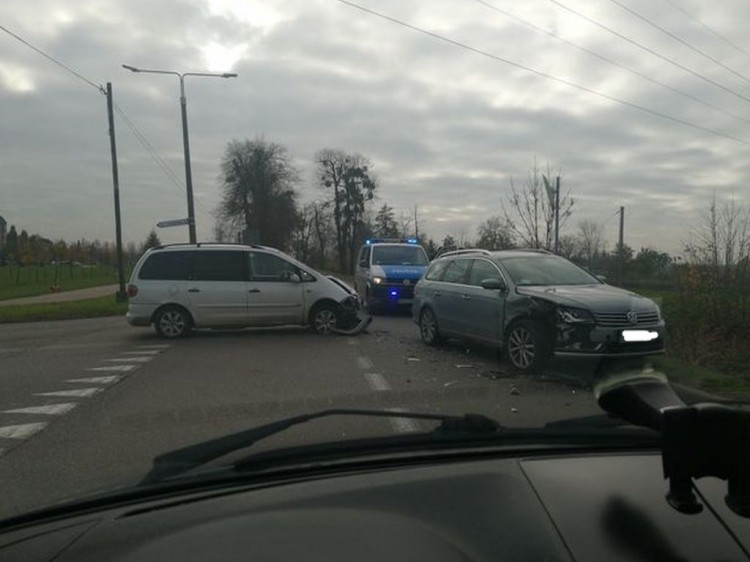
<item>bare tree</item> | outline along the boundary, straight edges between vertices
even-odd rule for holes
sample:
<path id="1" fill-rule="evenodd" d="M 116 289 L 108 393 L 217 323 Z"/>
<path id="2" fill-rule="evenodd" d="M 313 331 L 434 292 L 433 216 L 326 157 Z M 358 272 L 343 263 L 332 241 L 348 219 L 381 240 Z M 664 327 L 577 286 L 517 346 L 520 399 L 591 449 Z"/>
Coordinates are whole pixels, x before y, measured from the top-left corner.
<path id="1" fill-rule="evenodd" d="M 554 244 L 554 206 L 549 200 L 543 181 L 543 176 L 550 178 L 554 176 L 548 163 L 544 175 L 535 161 L 532 169 L 527 176 L 526 185 L 520 188 L 512 177 L 510 183 L 511 190 L 503 207 L 504 216 L 524 245 L 528 247 L 552 249 Z M 562 228 L 572 214 L 572 209 L 574 202 L 569 192 L 560 195 L 560 208 L 559 212 L 560 228 Z"/>
<path id="2" fill-rule="evenodd" d="M 604 225 L 588 218 L 578 223 L 579 231 L 577 239 L 578 245 L 578 252 L 589 268 L 593 267 L 594 259 L 603 252 L 605 243 L 604 238 Z"/>
<path id="3" fill-rule="evenodd" d="M 499 250 L 511 248 L 515 245 L 514 234 L 511 226 L 508 221 L 499 216 L 493 216 L 488 219 L 478 227 L 478 238 L 475 245 L 479 248 L 491 250 Z"/>

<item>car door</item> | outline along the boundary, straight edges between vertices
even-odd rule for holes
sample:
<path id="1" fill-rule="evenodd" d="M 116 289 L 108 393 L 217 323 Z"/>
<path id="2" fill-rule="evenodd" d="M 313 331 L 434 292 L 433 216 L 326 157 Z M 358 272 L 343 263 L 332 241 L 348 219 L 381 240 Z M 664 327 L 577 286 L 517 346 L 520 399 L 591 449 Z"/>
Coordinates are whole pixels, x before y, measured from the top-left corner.
<path id="1" fill-rule="evenodd" d="M 248 284 L 248 304 L 249 322 L 254 325 L 304 324 L 304 285 L 301 281 L 301 273 L 297 266 L 273 254 L 253 250 L 249 254 L 249 266 L 250 280 Z"/>
<path id="2" fill-rule="evenodd" d="M 447 266 L 440 282 L 436 283 L 433 296 L 434 308 L 441 331 L 459 335 L 463 334 L 462 328 L 463 302 L 461 296 L 462 288 L 466 280 L 470 264 L 470 260 L 466 258 L 457 258 L 450 262 Z"/>
<path id="3" fill-rule="evenodd" d="M 197 325 L 206 327 L 231 326 L 245 326 L 248 322 L 247 265 L 246 253 L 240 250 L 222 250 L 203 248 L 194 252 L 191 278 L 187 285 L 187 292 L 191 310 Z"/>
<path id="4" fill-rule="evenodd" d="M 462 286 L 460 296 L 462 303 L 461 328 L 469 337 L 491 343 L 499 342 L 500 338 L 506 297 L 507 293 L 499 290 L 484 289 L 481 285 L 482 281 L 489 278 L 504 280 L 500 271 L 491 261 L 484 258 L 476 258 L 471 260 L 471 265 L 466 285 Z"/>

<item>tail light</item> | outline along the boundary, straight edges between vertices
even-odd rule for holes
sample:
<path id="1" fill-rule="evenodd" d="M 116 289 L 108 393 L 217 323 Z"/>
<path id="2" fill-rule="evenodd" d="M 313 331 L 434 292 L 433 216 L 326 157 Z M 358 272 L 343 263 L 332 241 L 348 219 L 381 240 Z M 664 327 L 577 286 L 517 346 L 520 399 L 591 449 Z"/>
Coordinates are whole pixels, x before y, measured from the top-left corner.
<path id="1" fill-rule="evenodd" d="M 127 288 L 127 294 L 128 298 L 133 298 L 137 295 L 138 291 L 138 287 L 136 285 L 130 284 L 129 284 Z"/>

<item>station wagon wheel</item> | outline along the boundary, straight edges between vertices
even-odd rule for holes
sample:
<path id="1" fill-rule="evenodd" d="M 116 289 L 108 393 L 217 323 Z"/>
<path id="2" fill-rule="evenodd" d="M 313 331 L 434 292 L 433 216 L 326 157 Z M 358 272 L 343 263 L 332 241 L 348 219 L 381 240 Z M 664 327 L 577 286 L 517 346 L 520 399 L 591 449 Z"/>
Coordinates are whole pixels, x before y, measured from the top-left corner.
<path id="1" fill-rule="evenodd" d="M 337 326 L 338 322 L 338 312 L 334 306 L 330 304 L 324 304 L 316 307 L 311 314 L 311 327 L 317 334 L 326 335 L 332 333 Z"/>
<path id="2" fill-rule="evenodd" d="M 436 317 L 432 309 L 428 307 L 421 312 L 419 321 L 420 333 L 422 339 L 425 344 L 432 346 L 440 344 L 442 340 L 439 330 Z"/>
<path id="3" fill-rule="evenodd" d="M 182 308 L 175 306 L 168 306 L 159 310 L 155 316 L 154 321 L 154 326 L 158 335 L 165 338 L 173 339 L 185 336 L 192 329 L 192 320 L 189 314 Z"/>
<path id="4" fill-rule="evenodd" d="M 506 341 L 506 349 L 508 358 L 513 368 L 522 372 L 528 373 L 541 369 L 549 357 L 549 348 L 548 343 L 544 335 L 537 325 L 529 321 L 519 321 L 511 326 Z"/>

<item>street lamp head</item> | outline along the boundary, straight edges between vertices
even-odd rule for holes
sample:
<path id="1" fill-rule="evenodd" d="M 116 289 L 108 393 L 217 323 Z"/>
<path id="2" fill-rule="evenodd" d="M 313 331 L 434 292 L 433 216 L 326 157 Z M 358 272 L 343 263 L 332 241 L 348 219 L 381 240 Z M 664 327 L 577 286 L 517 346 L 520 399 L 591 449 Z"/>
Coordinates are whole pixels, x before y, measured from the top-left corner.
<path id="1" fill-rule="evenodd" d="M 221 77 L 226 78 L 231 78 L 239 76 L 235 73 L 223 73 L 222 75 L 221 73 Z"/>
<path id="2" fill-rule="evenodd" d="M 123 64 L 121 66 L 126 69 L 136 73 L 141 71 L 137 68 L 129 65 Z"/>

